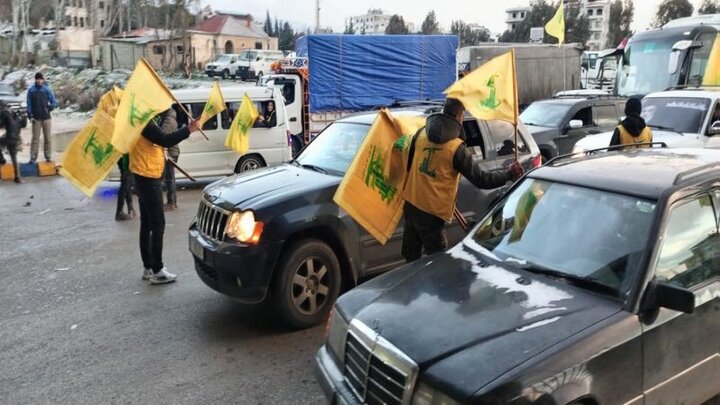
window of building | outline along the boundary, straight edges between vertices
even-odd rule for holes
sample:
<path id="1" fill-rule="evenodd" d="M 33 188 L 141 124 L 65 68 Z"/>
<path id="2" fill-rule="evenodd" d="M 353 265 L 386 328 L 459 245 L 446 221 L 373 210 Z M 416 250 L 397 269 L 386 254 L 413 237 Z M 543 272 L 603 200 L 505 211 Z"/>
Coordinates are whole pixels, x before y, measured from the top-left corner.
<path id="1" fill-rule="evenodd" d="M 103 0 L 102 2 L 101 0 L 98 4 L 98 8 L 100 9 L 104 9 L 105 7 Z"/>
<path id="2" fill-rule="evenodd" d="M 589 17 L 590 16 L 593 16 L 593 9 L 589 9 L 587 13 Z"/>
<path id="3" fill-rule="evenodd" d="M 596 15 L 600 16 L 603 15 L 603 9 L 600 9 L 596 10 Z"/>
<path id="4" fill-rule="evenodd" d="M 260 50 L 263 49 L 262 43 L 260 42 L 255 42 L 254 46 L 256 47 L 254 48 Z"/>
<path id="5" fill-rule="evenodd" d="M 104 20 L 100 20 L 100 27 L 104 27 L 105 26 L 105 22 Z"/>
<path id="6" fill-rule="evenodd" d="M 75 15 L 75 17 L 73 17 L 73 26 L 77 27 L 78 25 L 78 19 Z"/>
<path id="7" fill-rule="evenodd" d="M 512 13 L 512 18 L 517 18 L 517 13 L 515 12 Z"/>
<path id="8" fill-rule="evenodd" d="M 157 55 L 161 55 L 165 53 L 165 46 L 163 45 L 157 45 L 153 46 L 153 53 Z"/>
<path id="9" fill-rule="evenodd" d="M 183 54 L 184 52 L 184 47 L 181 45 L 177 45 L 176 48 L 176 53 L 179 54 Z"/>
<path id="10" fill-rule="evenodd" d="M 84 18 L 85 17 L 81 17 L 80 20 L 80 27 L 83 27 L 83 29 L 85 25 Z"/>
<path id="11" fill-rule="evenodd" d="M 523 12 L 521 12 L 521 18 L 525 19 L 523 18 L 525 18 L 525 13 Z"/>

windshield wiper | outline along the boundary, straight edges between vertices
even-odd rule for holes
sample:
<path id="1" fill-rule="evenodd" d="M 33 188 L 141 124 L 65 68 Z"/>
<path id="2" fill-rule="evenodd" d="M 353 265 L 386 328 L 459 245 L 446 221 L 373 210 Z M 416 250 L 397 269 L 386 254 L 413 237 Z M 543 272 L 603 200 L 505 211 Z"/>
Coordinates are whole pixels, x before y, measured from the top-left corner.
<path id="1" fill-rule="evenodd" d="M 601 282 L 593 278 L 575 275 L 555 270 L 529 262 L 518 263 L 518 267 L 522 269 L 533 273 L 547 276 L 556 279 L 563 280 L 588 289 L 615 297 L 619 297 L 619 292 L 616 288 Z"/>
<path id="2" fill-rule="evenodd" d="M 310 164 L 300 164 L 300 166 L 306 169 L 312 170 L 323 174 L 327 174 L 327 171 L 324 169 L 320 167 Z"/>
<path id="3" fill-rule="evenodd" d="M 676 129 L 669 127 L 662 126 L 658 125 L 648 124 L 648 126 L 655 129 L 662 130 L 666 131 L 673 132 L 682 136 L 684 136 L 685 135 L 681 132 L 676 130 Z"/>

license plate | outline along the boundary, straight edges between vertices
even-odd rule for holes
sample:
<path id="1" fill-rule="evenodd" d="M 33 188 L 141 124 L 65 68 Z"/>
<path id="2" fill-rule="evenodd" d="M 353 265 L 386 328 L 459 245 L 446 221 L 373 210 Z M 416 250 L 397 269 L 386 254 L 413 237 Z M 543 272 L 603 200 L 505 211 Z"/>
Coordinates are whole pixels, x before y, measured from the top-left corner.
<path id="1" fill-rule="evenodd" d="M 204 260 L 204 248 L 200 242 L 195 239 L 190 239 L 190 250 L 192 254 L 201 260 Z"/>

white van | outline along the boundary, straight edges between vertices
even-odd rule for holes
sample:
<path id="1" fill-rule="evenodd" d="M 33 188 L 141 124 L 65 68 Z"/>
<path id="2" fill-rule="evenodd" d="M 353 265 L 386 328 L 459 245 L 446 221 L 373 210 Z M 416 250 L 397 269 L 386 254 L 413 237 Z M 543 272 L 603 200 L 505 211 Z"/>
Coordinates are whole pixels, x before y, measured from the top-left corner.
<path id="1" fill-rule="evenodd" d="M 289 161 L 292 156 L 284 103 L 280 88 L 240 85 L 228 85 L 221 88 L 228 109 L 204 124 L 203 130 L 210 140 L 205 139 L 199 131 L 194 133 L 186 140 L 180 143 L 180 156 L 177 164 L 194 177 L 206 177 L 223 176 Z M 250 145 L 248 153 L 242 156 L 224 146 L 234 115 L 238 111 L 244 93 L 248 95 L 254 103 L 260 115 L 266 116 L 268 102 L 274 101 L 276 108 L 276 121 L 274 127 L 267 127 L 261 122 L 256 123 L 250 133 Z M 175 96 L 196 119 L 200 116 L 209 95 L 210 87 L 172 91 Z M 119 180 L 119 172 L 116 167 L 110 175 L 110 180 Z M 176 178 L 186 178 L 181 172 L 176 171 Z M 185 117 L 179 116 L 178 120 L 180 124 Z"/>
<path id="2" fill-rule="evenodd" d="M 259 79 L 268 74 L 271 73 L 271 67 L 272 63 L 285 57 L 284 54 L 281 50 L 244 50 L 239 55 L 241 63 L 241 67 L 237 75 L 244 80 L 251 79 Z"/>

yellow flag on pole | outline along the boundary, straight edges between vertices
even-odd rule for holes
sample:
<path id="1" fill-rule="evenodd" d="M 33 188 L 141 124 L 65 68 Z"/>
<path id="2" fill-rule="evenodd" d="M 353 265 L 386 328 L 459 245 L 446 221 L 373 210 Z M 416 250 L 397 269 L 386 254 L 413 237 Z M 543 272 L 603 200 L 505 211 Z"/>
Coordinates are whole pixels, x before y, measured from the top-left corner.
<path id="1" fill-rule="evenodd" d="M 173 104 L 175 99 L 154 70 L 143 58 L 139 61 L 130 77 L 124 90 L 124 94 L 117 110 L 114 130 L 112 136 L 112 145 L 122 153 L 128 153 L 139 139 L 141 132 L 151 119 L 169 108 Z"/>
<path id="2" fill-rule="evenodd" d="M 334 201 L 375 238 L 383 245 L 392 236 L 402 215 L 403 201 L 402 192 L 407 174 L 404 155 L 408 148 L 410 139 L 424 123 L 424 117 L 394 117 L 384 108 L 379 113 L 348 169 L 334 196 Z"/>
<path id="3" fill-rule="evenodd" d="M 564 4 L 563 0 L 560 0 L 558 9 L 553 17 L 545 26 L 545 30 L 548 35 L 558 38 L 560 44 L 564 43 L 565 31 L 564 8 Z"/>
<path id="4" fill-rule="evenodd" d="M 447 97 L 460 100 L 468 111 L 477 119 L 486 120 L 501 120 L 516 124 L 518 112 L 514 54 L 513 50 L 490 60 L 450 86 L 445 92 Z"/>
<path id="5" fill-rule="evenodd" d="M 243 97 L 240 108 L 236 114 L 231 126 L 225 142 L 225 146 L 238 152 L 239 154 L 243 155 L 249 150 L 249 131 L 253 126 L 259 114 L 250 98 L 245 94 Z"/>
<path id="6" fill-rule="evenodd" d="M 706 66 L 702 84 L 709 86 L 716 86 L 720 85 L 720 34 L 718 34 L 715 39 L 714 44 L 712 49 Z"/>
<path id="7" fill-rule="evenodd" d="M 219 113 L 226 110 L 226 106 L 218 81 L 214 81 L 213 85 L 207 101 L 200 117 L 198 120 L 198 125 L 201 129 L 206 122 L 210 119 L 214 117 Z"/>

